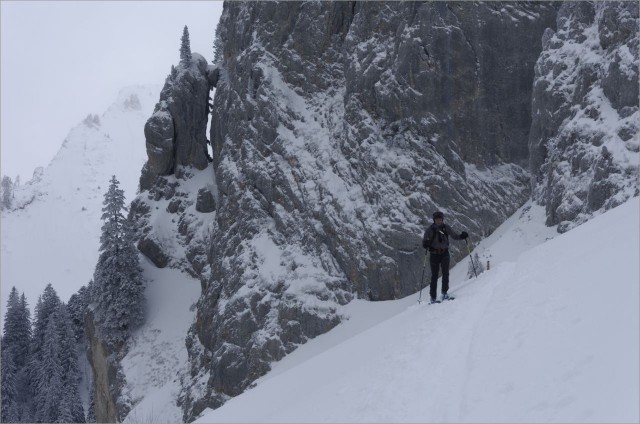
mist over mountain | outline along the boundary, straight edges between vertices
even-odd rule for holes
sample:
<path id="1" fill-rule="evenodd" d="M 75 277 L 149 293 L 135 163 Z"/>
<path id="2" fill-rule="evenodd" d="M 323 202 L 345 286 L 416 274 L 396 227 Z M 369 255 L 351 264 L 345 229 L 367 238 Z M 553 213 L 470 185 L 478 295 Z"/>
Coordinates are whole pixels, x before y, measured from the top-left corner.
<path id="1" fill-rule="evenodd" d="M 13 188 L 11 207 L 2 210 L 2 238 L 1 259 L 2 302 L 3 307 L 12 285 L 25 292 L 29 305 L 33 308 L 39 295 L 50 282 L 65 301 L 92 278 L 98 254 L 103 195 L 107 188 L 110 177 L 115 174 L 120 179 L 128 201 L 136 195 L 140 170 L 146 159 L 143 128 L 157 98 L 160 86 L 149 85 L 128 87 L 121 90 L 113 104 L 103 114 L 90 114 L 69 132 L 55 156 L 46 167 L 36 169 L 32 179 Z"/>

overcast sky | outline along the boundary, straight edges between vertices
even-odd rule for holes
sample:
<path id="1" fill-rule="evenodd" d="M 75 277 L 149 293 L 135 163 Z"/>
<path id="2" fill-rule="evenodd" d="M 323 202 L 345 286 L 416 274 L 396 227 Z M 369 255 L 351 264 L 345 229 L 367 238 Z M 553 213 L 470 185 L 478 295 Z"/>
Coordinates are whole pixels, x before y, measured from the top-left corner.
<path id="1" fill-rule="evenodd" d="M 163 84 L 172 64 L 178 64 L 180 41 L 184 24 L 189 27 L 192 52 L 199 52 L 209 61 L 213 60 L 213 43 L 215 31 L 222 9 L 222 1 L 101 1 L 4 1 L 0 2 L 1 80 L 0 84 L 1 174 L 14 178 L 19 173 L 23 183 L 29 180 L 35 167 L 48 165 L 69 131 L 90 113 L 102 114 L 115 99 L 120 89 L 131 84 Z"/>

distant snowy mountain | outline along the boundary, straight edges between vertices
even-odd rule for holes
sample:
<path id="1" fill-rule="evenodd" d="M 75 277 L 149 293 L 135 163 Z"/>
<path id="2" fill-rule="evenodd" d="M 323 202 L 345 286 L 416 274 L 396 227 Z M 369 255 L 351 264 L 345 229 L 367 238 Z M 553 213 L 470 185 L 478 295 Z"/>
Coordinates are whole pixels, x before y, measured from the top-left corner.
<path id="1" fill-rule="evenodd" d="M 378 302 L 354 301 L 341 312 L 350 318 L 328 333 L 310 341 L 274 365 L 272 371 L 256 382 L 257 386 L 232 399 L 217 410 L 206 410 L 197 422 L 605 422 L 639 422 L 639 386 L 639 269 L 639 201 L 637 197 L 562 235 L 545 225 L 545 209 L 529 202 L 477 247 L 484 260 L 490 257 L 493 267 L 475 279 L 466 278 L 468 257 L 452 270 L 452 290 L 457 300 L 437 305 L 416 304 L 417 294 L 398 301 Z M 616 249 L 594 249 L 593 234 L 598 234 L 598 243 Z M 156 406 L 164 399 L 155 397 Z"/>
<path id="2" fill-rule="evenodd" d="M 32 309 L 47 283 L 51 283 L 64 301 L 91 279 L 98 256 L 102 201 L 111 175 L 117 175 L 128 202 L 136 195 L 141 168 L 146 160 L 145 141 L 143 130 L 146 119 L 152 112 L 161 87 L 153 85 L 130 86 L 121 90 L 115 102 L 101 116 L 91 114 L 81 123 L 72 129 L 48 167 L 36 169 L 32 180 L 15 189 L 12 210 L 2 210 L 1 257 L 2 307 L 4 307 L 11 287 L 15 285 L 19 292 L 24 291 Z"/>

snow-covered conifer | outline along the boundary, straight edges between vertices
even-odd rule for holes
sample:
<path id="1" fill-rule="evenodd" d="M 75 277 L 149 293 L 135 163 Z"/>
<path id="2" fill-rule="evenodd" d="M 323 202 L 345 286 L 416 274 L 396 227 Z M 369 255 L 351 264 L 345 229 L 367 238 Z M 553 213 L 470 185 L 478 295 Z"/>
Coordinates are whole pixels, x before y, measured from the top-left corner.
<path id="1" fill-rule="evenodd" d="M 188 28 L 185 24 L 181 40 L 180 57 L 180 61 L 184 63 L 188 63 L 192 58 L 190 44 Z"/>
<path id="2" fill-rule="evenodd" d="M 55 290 L 50 283 L 48 284 L 43 293 L 38 299 L 35 310 L 35 319 L 33 329 L 33 335 L 31 343 L 31 350 L 32 356 L 37 356 L 33 359 L 38 359 L 41 355 L 41 350 L 44 340 L 47 326 L 49 322 L 49 318 L 58 308 L 61 302 Z"/>
<path id="3" fill-rule="evenodd" d="M 26 421 L 21 415 L 20 411 L 26 408 L 29 397 L 29 382 L 27 368 L 29 357 L 29 345 L 31 337 L 31 330 L 30 313 L 24 292 L 20 298 L 14 286 L 10 292 L 5 315 L 2 342 L 2 353 L 3 367 L 12 367 L 14 372 L 3 376 L 3 385 L 7 384 L 4 379 L 10 377 L 12 381 L 12 391 L 3 391 L 3 421 L 7 422 Z M 7 399 L 11 399 L 11 406 L 6 403 Z"/>
<path id="4" fill-rule="evenodd" d="M 143 315 L 143 292 L 144 288 L 141 268 L 139 264 L 138 252 L 134 242 L 134 233 L 129 221 L 123 216 L 124 204 L 124 192 L 118 188 L 119 183 L 114 175 L 110 182 L 110 186 L 105 196 L 102 218 L 104 222 L 102 229 L 100 254 L 94 274 L 92 300 L 95 306 L 96 317 L 99 324 L 101 338 L 108 343 L 117 345 L 126 341 L 131 330 L 142 323 Z"/>
<path id="5" fill-rule="evenodd" d="M 36 330 L 33 337 L 32 348 L 33 352 L 30 363 L 30 375 L 33 420 L 39 422 L 84 422 L 84 414 L 79 393 L 80 374 L 78 364 L 78 356 L 77 344 L 72 321 L 66 305 L 60 302 L 54 289 L 49 285 L 39 300 L 36 309 Z M 45 331 L 39 331 L 43 326 Z M 47 325 L 42 326 L 45 320 Z"/>
<path id="6" fill-rule="evenodd" d="M 59 410 L 59 422 L 72 422 L 76 423 L 85 421 L 84 413 L 79 393 L 80 375 L 77 353 L 77 342 L 72 320 L 66 305 L 62 304 L 58 311 L 58 327 L 60 348 L 59 351 L 64 389 Z"/>
<path id="7" fill-rule="evenodd" d="M 41 349 L 41 357 L 39 361 L 39 367 L 36 371 L 34 380 L 35 392 L 34 400 L 35 402 L 35 417 L 38 422 L 57 422 L 60 409 L 60 403 L 62 396 L 64 386 L 63 375 L 63 368 L 60 359 L 60 338 L 58 329 L 59 321 L 59 314 L 55 310 L 49 317 L 44 336 L 44 340 Z"/>
<path id="8" fill-rule="evenodd" d="M 76 341 L 80 341 L 84 336 L 84 316 L 87 305 L 87 286 L 82 286 L 77 292 L 71 296 L 67 305 L 67 309 L 73 326 Z"/>
<path id="9" fill-rule="evenodd" d="M 7 305 L 4 322 L 3 335 L 3 347 L 10 348 L 13 356 L 12 359 L 16 367 L 20 368 L 24 366 L 29 352 L 29 341 L 31 337 L 31 333 L 30 312 L 23 292 L 20 298 L 16 289 L 14 286 L 10 293 Z"/>
<path id="10" fill-rule="evenodd" d="M 13 410 L 17 392 L 16 387 L 16 368 L 13 359 L 13 355 L 12 348 L 3 345 L 0 360 L 0 365 L 1 381 L 0 385 L 1 395 L 1 418 L 2 422 L 12 422 L 12 418 L 10 412 Z"/>

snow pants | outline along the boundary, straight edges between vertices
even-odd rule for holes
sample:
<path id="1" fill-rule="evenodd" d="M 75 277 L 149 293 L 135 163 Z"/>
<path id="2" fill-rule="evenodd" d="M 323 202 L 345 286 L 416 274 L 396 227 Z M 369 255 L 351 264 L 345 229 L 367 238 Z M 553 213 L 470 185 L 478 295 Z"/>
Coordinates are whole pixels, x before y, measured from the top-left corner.
<path id="1" fill-rule="evenodd" d="M 430 266 L 431 270 L 430 293 L 431 298 L 437 298 L 437 283 L 440 267 L 442 270 L 442 293 L 447 293 L 449 288 L 449 272 L 450 258 L 449 251 L 447 249 L 442 253 L 430 253 Z"/>

